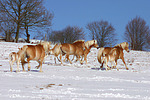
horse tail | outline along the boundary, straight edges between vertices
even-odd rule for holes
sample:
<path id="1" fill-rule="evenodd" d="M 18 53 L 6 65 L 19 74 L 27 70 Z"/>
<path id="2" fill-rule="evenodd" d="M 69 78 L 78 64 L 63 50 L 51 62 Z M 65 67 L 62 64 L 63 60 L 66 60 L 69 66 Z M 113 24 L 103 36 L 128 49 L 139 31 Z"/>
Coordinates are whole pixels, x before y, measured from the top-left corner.
<path id="1" fill-rule="evenodd" d="M 101 58 L 103 53 L 104 47 L 100 48 L 100 50 L 98 52 L 97 58 L 99 63 L 101 64 L 102 63 Z"/>
<path id="2" fill-rule="evenodd" d="M 13 58 L 12 54 L 13 53 L 9 54 L 9 57 L 12 62 Z"/>
<path id="3" fill-rule="evenodd" d="M 28 63 L 24 60 L 29 57 L 27 57 L 27 52 L 26 52 L 28 47 L 29 46 L 25 45 L 20 49 L 23 50 L 24 53 L 21 55 L 20 56 L 21 63 Z"/>

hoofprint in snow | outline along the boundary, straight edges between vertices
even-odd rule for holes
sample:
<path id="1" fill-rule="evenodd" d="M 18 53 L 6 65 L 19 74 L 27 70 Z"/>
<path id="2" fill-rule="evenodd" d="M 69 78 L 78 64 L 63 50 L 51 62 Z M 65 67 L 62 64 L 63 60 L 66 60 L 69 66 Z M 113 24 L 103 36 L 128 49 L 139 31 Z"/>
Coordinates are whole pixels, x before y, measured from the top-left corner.
<path id="1" fill-rule="evenodd" d="M 123 100 L 121 99 L 128 100 L 150 100 L 150 52 L 136 51 L 131 51 L 128 53 L 124 50 L 125 61 L 130 70 L 126 70 L 124 65 L 122 61 L 118 59 L 118 64 L 119 72 L 115 69 L 107 71 L 103 70 L 98 70 L 100 65 L 97 60 L 97 55 L 98 49 L 92 48 L 90 53 L 88 56 L 88 63 L 86 66 L 85 62 L 82 66 L 79 62 L 74 62 L 73 64 L 69 64 L 69 62 L 63 62 L 62 66 L 58 60 L 56 65 L 54 62 L 53 55 L 48 57 L 43 65 L 43 71 L 41 74 L 38 69 L 34 68 L 39 64 L 35 61 L 31 61 L 31 71 L 27 72 L 22 72 L 21 64 L 20 67 L 21 72 L 14 72 L 17 68 L 16 62 L 13 66 L 13 72 L 10 72 L 9 63 L 9 58 L 8 60 L 9 53 L 18 51 L 18 47 L 21 47 L 27 44 L 17 43 L 10 43 L 0 42 L 0 80 L 0 100 L 58 100 L 117 100 Z M 26 71 L 27 69 L 27 65 L 25 65 Z"/>

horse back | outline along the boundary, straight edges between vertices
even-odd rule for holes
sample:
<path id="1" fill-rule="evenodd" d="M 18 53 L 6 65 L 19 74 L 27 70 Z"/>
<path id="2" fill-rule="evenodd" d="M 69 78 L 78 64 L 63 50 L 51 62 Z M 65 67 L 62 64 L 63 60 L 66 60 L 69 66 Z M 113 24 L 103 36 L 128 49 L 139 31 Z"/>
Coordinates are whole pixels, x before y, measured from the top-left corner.
<path id="1" fill-rule="evenodd" d="M 76 47 L 72 44 L 67 43 L 63 43 L 61 49 L 64 53 L 71 53 L 76 51 Z"/>
<path id="2" fill-rule="evenodd" d="M 109 52 L 114 48 L 110 47 L 105 47 L 103 51 L 103 55 L 111 53 Z"/>
<path id="3" fill-rule="evenodd" d="M 42 56 L 42 58 L 45 57 L 45 51 L 42 45 L 28 45 L 28 47 L 26 51 L 27 55 L 27 58 L 31 57 L 29 58 L 32 59 L 39 60 Z"/>

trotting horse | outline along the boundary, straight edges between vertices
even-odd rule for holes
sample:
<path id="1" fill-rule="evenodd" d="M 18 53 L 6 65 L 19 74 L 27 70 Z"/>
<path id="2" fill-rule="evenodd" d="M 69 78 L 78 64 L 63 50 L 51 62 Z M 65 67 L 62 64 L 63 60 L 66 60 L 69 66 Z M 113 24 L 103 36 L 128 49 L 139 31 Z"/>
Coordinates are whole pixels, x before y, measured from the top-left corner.
<path id="1" fill-rule="evenodd" d="M 82 57 L 84 57 L 84 60 L 82 60 L 81 63 L 82 65 L 85 60 L 86 64 L 87 64 L 87 56 L 89 53 L 92 47 L 98 48 L 96 47 L 99 45 L 95 44 L 93 44 L 88 47 L 90 48 L 85 47 L 85 50 L 82 51 Z M 80 52 L 81 52 L 81 51 L 80 50 Z"/>
<path id="2" fill-rule="evenodd" d="M 91 41 L 86 41 L 85 44 L 86 49 L 88 49 L 90 48 L 90 46 L 97 48 L 99 47 L 97 43 L 97 40 L 89 40 Z M 74 56 L 72 60 L 73 60 L 75 56 Z M 76 62 L 78 59 L 77 57 Z M 83 55 L 82 58 L 83 60 Z M 87 50 L 87 51 L 88 51 L 89 50 Z"/>
<path id="3" fill-rule="evenodd" d="M 105 56 L 102 58 L 102 62 L 104 62 L 106 71 L 109 68 L 109 69 L 112 69 L 112 68 L 117 68 L 117 70 L 119 70 L 116 66 L 117 66 L 117 61 L 119 58 L 124 59 L 124 57 L 123 57 L 123 49 L 119 47 L 114 48 L 110 51 L 110 53 L 105 55 Z M 111 62 L 112 67 L 111 68 L 107 66 L 109 61 Z M 115 66 L 113 66 L 112 62 L 114 62 Z M 127 67 L 126 64 L 125 64 L 126 69 L 129 69 Z M 124 60 L 123 60 L 124 61 Z M 124 62 L 125 63 L 125 62 Z"/>
<path id="4" fill-rule="evenodd" d="M 27 58 L 28 67 L 28 71 L 30 71 L 31 67 L 29 62 L 31 61 L 29 60 L 35 60 L 40 64 L 36 67 L 39 68 L 40 66 L 40 72 L 42 72 L 42 63 L 44 59 L 45 55 L 45 51 L 43 47 L 43 45 L 39 44 L 37 45 L 24 45 L 21 50 L 18 51 L 22 53 L 20 54 L 24 55 L 21 57 L 25 57 L 23 59 Z M 22 67 L 24 72 L 25 71 L 24 68 L 24 64 L 26 63 L 22 62 Z M 17 67 L 19 68 L 19 64 L 20 60 L 18 60 L 17 63 L 18 63 Z"/>
<path id="5" fill-rule="evenodd" d="M 26 63 L 27 63 L 24 59 L 25 55 L 24 55 L 26 47 L 19 48 L 19 50 L 17 53 L 15 52 L 10 53 L 9 56 L 10 69 L 11 73 L 13 69 L 12 66 L 15 61 L 17 64 L 17 71 L 15 72 L 19 72 L 20 70 L 19 69 L 19 65 L 20 61 L 25 64 Z"/>
<path id="6" fill-rule="evenodd" d="M 112 48 L 113 47 L 107 47 L 103 48 L 105 47 L 100 48 L 100 50 L 98 52 L 97 58 L 99 63 L 102 64 L 101 67 L 102 68 L 103 67 L 103 63 L 102 58 L 103 57 L 107 54 L 108 55 L 113 48 L 117 48 L 114 50 L 117 50 L 117 55 L 119 56 L 115 58 L 117 62 L 117 59 L 122 59 L 123 63 L 124 63 L 127 70 L 128 70 L 128 66 L 127 68 L 126 64 L 124 60 L 124 56 L 123 58 L 124 55 L 123 50 L 127 50 L 125 51 L 129 52 L 129 44 L 126 42 L 122 42 L 124 43 L 121 43 Z"/>
<path id="7" fill-rule="evenodd" d="M 24 59 L 24 53 L 25 51 L 23 50 L 27 48 L 25 47 L 21 48 L 18 48 L 19 50 L 17 53 L 15 52 L 10 53 L 9 56 L 10 69 L 11 73 L 13 69 L 13 67 L 12 67 L 14 62 L 18 63 L 16 64 L 19 65 L 20 61 L 23 63 L 27 63 Z M 20 67 L 17 67 L 17 71 L 20 71 L 19 68 Z"/>
<path id="8" fill-rule="evenodd" d="M 76 57 L 78 49 L 83 49 L 84 51 L 85 47 L 85 41 L 83 40 L 77 40 L 79 41 L 75 41 L 75 42 L 71 44 L 67 43 L 63 43 L 61 49 L 64 55 L 65 53 L 66 55 L 64 61 L 67 59 L 72 65 L 71 59 L 70 61 L 69 56 L 70 55 L 75 55 Z"/>
<path id="9" fill-rule="evenodd" d="M 56 56 L 57 58 L 61 63 L 62 65 L 62 53 L 61 49 L 62 45 L 60 44 L 56 44 L 53 48 L 49 50 L 49 55 L 54 55 L 55 65 L 56 63 Z M 60 60 L 58 59 L 58 55 L 60 55 Z"/>

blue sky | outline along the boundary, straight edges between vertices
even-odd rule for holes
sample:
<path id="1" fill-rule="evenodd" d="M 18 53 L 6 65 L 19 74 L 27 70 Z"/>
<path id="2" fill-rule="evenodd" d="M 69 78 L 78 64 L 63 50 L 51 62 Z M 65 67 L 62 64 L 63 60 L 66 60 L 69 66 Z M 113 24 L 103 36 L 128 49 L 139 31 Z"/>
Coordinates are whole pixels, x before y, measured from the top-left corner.
<path id="1" fill-rule="evenodd" d="M 54 14 L 54 18 L 52 22 L 53 23 L 52 28 L 54 30 L 61 30 L 65 28 L 70 25 L 71 26 L 75 26 L 82 27 L 87 34 L 85 38 L 87 38 L 84 40 L 89 40 L 91 39 L 88 34 L 90 32 L 86 29 L 86 25 L 91 22 L 96 21 L 100 21 L 102 20 L 107 21 L 112 24 L 115 29 L 116 29 L 115 33 L 117 34 L 118 42 L 116 43 L 124 42 L 123 37 L 124 31 L 125 33 L 125 28 L 129 21 L 130 21 L 137 16 L 139 16 L 146 21 L 147 25 L 150 26 L 150 0 L 45 0 L 45 5 L 48 10 L 53 12 Z"/>

